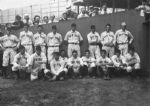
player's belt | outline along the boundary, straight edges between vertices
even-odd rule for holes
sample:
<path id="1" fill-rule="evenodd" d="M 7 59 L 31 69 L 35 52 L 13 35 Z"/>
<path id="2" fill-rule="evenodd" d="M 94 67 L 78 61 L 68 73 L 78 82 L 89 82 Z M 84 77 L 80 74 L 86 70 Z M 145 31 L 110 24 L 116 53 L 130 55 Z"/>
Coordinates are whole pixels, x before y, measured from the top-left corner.
<path id="1" fill-rule="evenodd" d="M 47 46 L 50 47 L 59 47 L 59 45 L 55 45 L 57 46 Z"/>
<path id="2" fill-rule="evenodd" d="M 31 46 L 33 44 L 21 44 L 24 46 Z"/>
<path id="3" fill-rule="evenodd" d="M 99 45 L 97 44 L 91 44 L 89 45 L 95 46 Z"/>
<path id="4" fill-rule="evenodd" d="M 122 45 L 127 44 L 129 43 L 127 42 L 123 43 L 118 43 L 118 45 Z"/>
<path id="5" fill-rule="evenodd" d="M 68 44 L 79 45 L 79 43 L 78 43 L 70 43 Z"/>

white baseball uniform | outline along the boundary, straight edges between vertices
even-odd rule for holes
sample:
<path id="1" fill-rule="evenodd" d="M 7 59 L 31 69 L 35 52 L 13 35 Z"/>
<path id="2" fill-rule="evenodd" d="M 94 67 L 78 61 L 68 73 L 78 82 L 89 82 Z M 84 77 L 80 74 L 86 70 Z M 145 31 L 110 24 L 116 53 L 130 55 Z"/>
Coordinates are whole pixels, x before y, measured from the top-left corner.
<path id="1" fill-rule="evenodd" d="M 102 49 L 105 50 L 106 50 L 108 56 L 111 57 L 114 55 L 114 48 L 115 42 L 116 42 L 114 33 L 112 31 L 106 32 L 108 31 L 104 31 L 103 33 L 102 31 L 101 37 Z"/>
<path id="2" fill-rule="evenodd" d="M 125 69 L 125 68 L 127 68 L 120 65 L 126 64 L 125 57 L 121 55 L 119 57 L 116 55 L 115 55 L 111 57 L 111 59 L 113 63 L 114 67 Z"/>
<path id="3" fill-rule="evenodd" d="M 87 37 L 89 45 L 89 49 L 92 57 L 97 59 L 98 58 L 100 57 L 100 48 L 98 44 L 99 42 L 100 44 L 100 36 L 98 32 L 93 32 L 95 33 L 91 32 L 87 35 Z"/>
<path id="4" fill-rule="evenodd" d="M 124 55 L 126 55 L 128 52 L 128 44 L 131 44 L 133 40 L 134 39 L 132 34 L 127 30 L 123 31 L 121 28 L 120 30 L 116 31 L 115 38 L 116 36 L 116 42 L 118 45 L 119 50 L 121 50 L 121 54 Z"/>
<path id="5" fill-rule="evenodd" d="M 12 64 L 14 60 L 15 54 L 16 56 L 16 51 L 13 49 L 18 46 L 19 42 L 18 38 L 14 35 L 10 34 L 12 35 L 5 35 L 0 38 L 0 42 L 3 48 L 5 49 L 3 53 L 3 66 L 8 66 L 9 65 L 9 61 L 10 59 L 10 64 Z"/>
<path id="6" fill-rule="evenodd" d="M 97 65 L 101 67 L 103 71 L 108 71 L 108 69 L 109 65 L 106 64 L 110 64 L 112 62 L 110 58 L 106 57 L 105 58 L 101 57 L 97 59 Z"/>
<path id="7" fill-rule="evenodd" d="M 96 62 L 95 58 L 91 57 L 88 58 L 85 56 L 82 57 L 83 65 L 85 65 L 89 68 L 96 67 Z"/>
<path id="8" fill-rule="evenodd" d="M 62 42 L 62 38 L 61 34 L 57 33 L 55 34 L 52 32 L 48 34 L 46 39 L 47 39 L 48 52 L 47 50 L 48 54 L 47 52 L 48 56 L 48 61 L 50 62 L 53 58 L 53 53 L 55 52 L 59 52 L 59 47 Z"/>
<path id="9" fill-rule="evenodd" d="M 73 68 L 73 70 L 75 73 L 79 73 L 79 70 L 82 65 L 83 67 L 83 62 L 81 58 L 79 57 L 76 58 L 72 57 L 68 59 L 68 66 Z"/>
<path id="10" fill-rule="evenodd" d="M 68 58 L 66 57 L 61 57 L 59 58 L 65 62 L 65 68 L 67 66 Z"/>
<path id="11" fill-rule="evenodd" d="M 74 33 L 71 29 L 71 31 L 68 31 L 64 39 L 66 41 L 68 41 L 68 57 L 70 58 L 72 55 L 72 53 L 75 49 L 78 53 L 78 56 L 80 56 L 80 44 L 79 46 L 80 41 L 83 41 L 83 39 L 80 33 L 81 32 L 75 31 Z"/>
<path id="12" fill-rule="evenodd" d="M 135 52 L 133 56 L 130 54 L 129 53 L 125 55 L 126 62 L 127 66 L 127 72 L 132 72 L 133 69 L 140 69 L 140 59 L 139 55 Z"/>
<path id="13" fill-rule="evenodd" d="M 35 48 L 38 44 L 39 45 L 41 46 L 41 51 L 46 54 L 46 34 L 45 34 L 42 32 L 41 34 L 37 32 L 38 33 L 34 34 L 33 39 L 33 43 Z"/>
<path id="14" fill-rule="evenodd" d="M 24 46 L 26 50 L 26 52 L 30 55 L 34 54 L 33 53 L 33 46 L 32 48 L 33 40 L 33 33 L 30 31 L 27 32 L 23 31 L 21 32 L 20 33 L 20 39 L 19 37 L 20 41 L 20 44 Z"/>
<path id="15" fill-rule="evenodd" d="M 67 69 L 65 67 L 65 61 L 63 61 L 60 57 L 59 60 L 57 60 L 53 59 L 50 64 L 51 66 L 51 72 L 54 76 L 58 76 L 62 71 L 63 73 L 63 71 L 67 73 Z"/>
<path id="16" fill-rule="evenodd" d="M 31 80 L 37 79 L 38 77 L 38 72 L 43 69 L 44 69 L 44 73 L 46 73 L 47 69 L 46 70 L 46 65 L 47 59 L 45 53 L 40 52 L 42 53 L 39 55 L 36 53 L 35 53 L 30 56 L 29 65 L 32 66 L 31 69 Z"/>
<path id="17" fill-rule="evenodd" d="M 15 55 L 13 64 L 12 71 L 18 71 L 19 69 L 19 71 L 23 70 L 24 71 L 28 71 L 29 66 L 29 62 L 30 56 L 28 53 L 25 53 L 23 56 L 21 53 L 17 53 L 19 54 Z"/>

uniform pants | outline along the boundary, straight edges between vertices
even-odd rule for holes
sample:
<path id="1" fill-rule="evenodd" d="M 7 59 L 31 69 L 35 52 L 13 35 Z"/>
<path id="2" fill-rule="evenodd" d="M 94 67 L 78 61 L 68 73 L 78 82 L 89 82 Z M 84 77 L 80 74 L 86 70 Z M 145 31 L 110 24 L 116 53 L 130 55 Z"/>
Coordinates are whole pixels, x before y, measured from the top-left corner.
<path id="1" fill-rule="evenodd" d="M 89 49 L 92 57 L 98 59 L 100 56 L 100 49 L 99 45 L 89 45 Z"/>
<path id="2" fill-rule="evenodd" d="M 128 44 L 120 44 L 119 43 L 118 48 L 121 52 L 121 53 L 124 57 L 128 52 Z"/>
<path id="3" fill-rule="evenodd" d="M 84 64 L 83 69 L 84 75 L 89 75 L 90 77 L 97 76 L 97 72 L 96 74 L 97 68 L 95 67 L 91 67 L 89 71 L 89 68 L 85 65 Z"/>
<path id="4" fill-rule="evenodd" d="M 84 68 L 80 66 L 79 71 L 78 69 L 78 73 L 76 70 L 76 73 L 72 67 L 68 69 L 68 77 L 73 78 L 73 77 L 84 76 L 82 75 L 86 72 L 83 71 L 86 71 L 82 69 Z"/>
<path id="5" fill-rule="evenodd" d="M 107 54 L 107 56 L 112 57 L 114 54 L 114 47 L 104 46 L 101 48 L 104 50 L 106 50 Z"/>
<path id="6" fill-rule="evenodd" d="M 69 58 L 72 57 L 72 53 L 75 49 L 77 51 L 79 58 L 80 56 L 80 48 L 79 44 L 68 44 L 68 56 Z"/>

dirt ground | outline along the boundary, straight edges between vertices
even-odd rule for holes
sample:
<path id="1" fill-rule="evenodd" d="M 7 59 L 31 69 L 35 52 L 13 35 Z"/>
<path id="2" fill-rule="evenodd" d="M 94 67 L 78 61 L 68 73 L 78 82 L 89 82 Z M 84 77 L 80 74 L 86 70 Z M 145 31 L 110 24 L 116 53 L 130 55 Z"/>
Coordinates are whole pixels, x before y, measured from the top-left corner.
<path id="1" fill-rule="evenodd" d="M 20 81 L 10 80 L 5 80 L 0 78 L 0 106 L 150 106 L 150 80 L 148 79 L 130 80 L 127 78 L 115 78 L 109 81 L 105 81 L 102 79 L 96 79 L 88 78 L 72 80 L 52 82 L 48 81 L 37 81 L 33 82 L 27 81 L 18 80 Z"/>

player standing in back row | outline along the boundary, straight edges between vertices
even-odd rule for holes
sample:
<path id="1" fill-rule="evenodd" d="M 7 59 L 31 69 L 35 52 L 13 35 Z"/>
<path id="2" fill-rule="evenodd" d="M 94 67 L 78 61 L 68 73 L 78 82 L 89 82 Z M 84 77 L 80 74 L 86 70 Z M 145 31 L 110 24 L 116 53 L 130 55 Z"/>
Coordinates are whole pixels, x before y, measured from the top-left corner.
<path id="1" fill-rule="evenodd" d="M 98 32 L 96 32 L 96 28 L 95 25 L 92 25 L 91 27 L 91 31 L 87 36 L 87 38 L 88 40 L 90 53 L 92 57 L 97 59 L 98 58 L 100 57 L 100 49 L 99 45 L 100 41 L 100 36 Z"/>
<path id="2" fill-rule="evenodd" d="M 121 52 L 121 53 L 123 56 L 127 54 L 128 52 L 128 48 L 129 44 L 131 44 L 133 40 L 134 39 L 132 34 L 126 29 L 126 23 L 124 22 L 121 23 L 122 28 L 117 31 L 116 32 L 115 37 L 116 35 L 116 41 L 118 48 Z"/>
<path id="3" fill-rule="evenodd" d="M 80 31 L 79 33 L 76 29 L 76 24 L 73 23 L 71 26 L 71 30 L 67 32 L 66 36 L 65 36 L 64 40 L 68 42 L 68 57 L 70 58 L 72 55 L 72 53 L 74 50 L 77 51 L 78 56 L 80 57 L 80 44 L 83 40 L 82 35 L 81 37 Z"/>
<path id="4" fill-rule="evenodd" d="M 33 42 L 33 34 L 30 30 L 29 32 L 29 26 L 30 25 L 26 24 L 24 26 L 24 31 L 20 32 L 20 39 L 19 37 L 20 41 L 20 44 L 24 46 L 26 50 L 26 52 L 30 55 L 34 54 L 33 53 L 33 44 L 32 46 Z"/>

